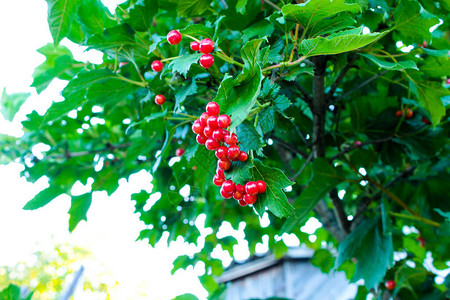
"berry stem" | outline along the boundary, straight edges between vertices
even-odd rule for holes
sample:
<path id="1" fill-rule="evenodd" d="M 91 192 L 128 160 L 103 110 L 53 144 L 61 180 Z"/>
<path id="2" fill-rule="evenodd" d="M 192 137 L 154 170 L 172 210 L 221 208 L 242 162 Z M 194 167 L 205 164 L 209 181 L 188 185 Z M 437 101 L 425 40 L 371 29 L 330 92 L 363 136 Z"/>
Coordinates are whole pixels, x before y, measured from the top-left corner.
<path id="1" fill-rule="evenodd" d="M 182 34 L 182 36 L 189 38 L 197 42 L 200 42 L 200 40 L 196 38 L 186 34 Z"/>
<path id="2" fill-rule="evenodd" d="M 136 85 L 143 87 L 146 87 L 147 85 L 147 83 L 145 82 L 140 82 L 129 79 L 119 74 L 117 74 L 117 76 L 120 80 Z"/>
<path id="3" fill-rule="evenodd" d="M 215 52 L 214 54 L 218 57 L 227 62 L 233 64 L 242 68 L 244 66 L 243 64 L 236 61 L 230 57 L 225 54 L 220 48 L 217 49 L 221 52 Z"/>
<path id="4" fill-rule="evenodd" d="M 179 56 L 167 58 L 160 60 L 162 62 L 170 61 L 184 56 L 185 55 L 180 55 L 182 56 Z"/>
<path id="5" fill-rule="evenodd" d="M 292 62 L 282 62 L 278 64 L 267 67 L 262 69 L 262 71 L 263 73 L 269 71 L 269 70 L 281 67 L 289 67 L 294 66 L 300 64 L 303 60 L 307 58 L 307 56 L 303 56 L 298 59 Z"/>

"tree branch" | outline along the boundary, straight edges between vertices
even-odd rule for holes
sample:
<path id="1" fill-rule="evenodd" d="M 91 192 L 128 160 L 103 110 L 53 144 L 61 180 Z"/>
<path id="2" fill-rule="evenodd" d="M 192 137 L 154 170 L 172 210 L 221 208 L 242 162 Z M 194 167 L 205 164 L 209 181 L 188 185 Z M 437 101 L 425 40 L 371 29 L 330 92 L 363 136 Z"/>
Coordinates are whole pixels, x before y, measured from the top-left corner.
<path id="1" fill-rule="evenodd" d="M 375 140 L 373 140 L 361 143 L 360 145 L 354 145 L 346 148 L 329 159 L 329 161 L 330 163 L 340 156 L 349 152 L 357 148 L 360 148 L 365 145 L 380 143 L 386 142 L 392 139 L 394 137 L 392 136 L 386 138 Z"/>
<path id="2" fill-rule="evenodd" d="M 348 220 L 347 215 L 345 212 L 341 199 L 338 197 L 337 188 L 333 188 L 329 193 L 329 195 L 332 201 L 334 207 L 334 211 L 336 216 L 336 218 L 340 227 L 346 234 L 350 234 L 350 223 Z"/>
<path id="3" fill-rule="evenodd" d="M 389 71 L 390 70 L 385 70 L 373 76 L 362 83 L 358 86 L 346 93 L 340 97 L 334 100 L 334 102 L 340 101 L 342 99 L 346 97 L 351 94 L 357 90 L 361 89 L 364 86 L 368 84 L 377 78 L 383 75 Z"/>
<path id="4" fill-rule="evenodd" d="M 303 171 L 307 165 L 312 159 L 313 158 L 313 154 L 311 153 L 308 157 L 303 165 L 296 174 L 291 177 L 290 179 L 291 181 L 295 181 L 295 180 Z"/>
<path id="5" fill-rule="evenodd" d="M 347 64 L 342 70 L 333 84 L 330 89 L 326 97 L 329 102 L 332 98 L 334 93 L 346 74 L 350 69 L 352 66 L 353 68 L 353 63 L 356 59 L 357 58 L 357 54 L 354 54 L 352 58 L 349 60 Z"/>

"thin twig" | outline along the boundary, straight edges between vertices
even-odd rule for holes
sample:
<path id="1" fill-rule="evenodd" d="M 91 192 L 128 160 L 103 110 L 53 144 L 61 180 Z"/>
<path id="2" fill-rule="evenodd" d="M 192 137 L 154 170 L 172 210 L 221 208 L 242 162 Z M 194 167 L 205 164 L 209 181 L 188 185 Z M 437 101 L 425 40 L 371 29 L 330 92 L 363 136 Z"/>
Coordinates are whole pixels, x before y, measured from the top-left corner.
<path id="1" fill-rule="evenodd" d="M 350 232 L 350 223 L 347 218 L 347 214 L 345 212 L 342 201 L 341 200 L 338 196 L 337 188 L 333 188 L 329 193 L 329 195 L 332 201 L 334 207 L 334 211 L 339 225 L 342 230 L 347 234 L 351 233 Z"/>
<path id="2" fill-rule="evenodd" d="M 346 93 L 340 97 L 334 100 L 334 102 L 340 101 L 342 99 L 346 97 L 356 91 L 360 89 L 364 86 L 368 84 L 377 78 L 381 76 L 382 76 L 390 70 L 385 70 L 381 72 L 368 79 L 353 89 Z"/>
<path id="3" fill-rule="evenodd" d="M 312 102 L 312 98 L 309 93 L 305 90 L 303 86 L 301 86 L 298 82 L 294 80 L 293 82 L 303 96 L 305 101 L 305 102 L 310 103 Z"/>
<path id="4" fill-rule="evenodd" d="M 329 102 L 332 98 L 334 93 L 346 74 L 353 65 L 353 64 L 357 57 L 357 54 L 354 54 L 353 56 L 347 64 L 342 70 L 333 84 L 330 89 L 326 96 Z"/>
<path id="5" fill-rule="evenodd" d="M 268 0 L 264 0 L 265 4 L 266 3 L 275 9 L 275 10 L 280 11 L 281 11 L 281 8 L 272 2 Z"/>
<path id="6" fill-rule="evenodd" d="M 290 179 L 291 181 L 295 181 L 295 180 L 303 171 L 307 165 L 312 159 L 313 157 L 312 152 L 308 157 L 303 165 L 296 174 L 291 177 Z"/>
<path id="7" fill-rule="evenodd" d="M 392 139 L 394 137 L 392 136 L 386 138 L 364 142 L 358 145 L 354 145 L 346 148 L 329 159 L 329 162 L 331 162 L 342 155 L 347 153 L 357 148 L 360 148 L 365 145 L 381 143 L 386 142 Z"/>

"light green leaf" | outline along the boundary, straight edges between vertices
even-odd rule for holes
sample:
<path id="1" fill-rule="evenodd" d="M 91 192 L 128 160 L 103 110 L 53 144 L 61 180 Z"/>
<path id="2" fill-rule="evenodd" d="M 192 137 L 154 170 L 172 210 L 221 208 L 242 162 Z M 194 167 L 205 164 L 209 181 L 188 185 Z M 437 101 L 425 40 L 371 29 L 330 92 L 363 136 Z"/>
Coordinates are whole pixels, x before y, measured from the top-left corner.
<path id="1" fill-rule="evenodd" d="M 22 104 L 27 100 L 30 95 L 29 93 L 21 93 L 7 94 L 6 92 L 6 88 L 4 88 L 2 94 L 0 102 L 0 112 L 6 120 L 11 121 L 13 121 L 14 117 L 19 110 Z"/>
<path id="2" fill-rule="evenodd" d="M 127 22 L 134 30 L 139 31 L 144 31 L 142 32 L 148 31 L 152 23 L 153 18 L 158 11 L 158 0 L 141 0 L 136 3 L 130 8 L 129 13 L 130 17 Z"/>
<path id="3" fill-rule="evenodd" d="M 33 292 L 27 293 L 27 295 L 23 295 L 23 294 L 20 287 L 13 284 L 9 284 L 6 288 L 0 291 L 0 300 L 31 300 L 33 295 Z"/>
<path id="4" fill-rule="evenodd" d="M 177 10 L 178 16 L 183 17 L 191 17 L 198 16 L 202 14 L 207 10 L 211 3 L 210 1 L 206 0 L 185 0 L 181 1 L 178 1 Z"/>
<path id="5" fill-rule="evenodd" d="M 161 111 L 153 113 L 145 117 L 144 118 L 144 119 L 137 122 L 131 123 L 127 129 L 126 130 L 126 134 L 128 134 L 130 129 L 141 125 L 144 124 L 146 124 L 153 120 L 166 116 L 168 110 L 167 108 L 163 111 Z"/>
<path id="6" fill-rule="evenodd" d="M 246 7 L 248 0 L 238 0 L 238 2 L 236 4 L 236 12 L 240 13 L 241 14 L 245 14 L 246 12 Z"/>
<path id="7" fill-rule="evenodd" d="M 173 72 L 177 72 L 186 77 L 189 70 L 192 64 L 197 63 L 200 58 L 202 54 L 200 53 L 196 53 L 198 54 L 185 55 L 176 59 L 172 60 L 168 66 Z"/>
<path id="8" fill-rule="evenodd" d="M 92 36 L 86 41 L 86 45 L 89 46 L 89 49 L 104 50 L 118 47 L 122 47 L 125 45 L 132 45 L 136 44 L 134 38 L 134 32 L 132 28 L 127 24 L 125 23 L 120 25 L 105 29 L 102 34 L 96 34 Z"/>
<path id="9" fill-rule="evenodd" d="M 328 249 L 319 249 L 317 250 L 316 250 L 312 258 L 311 257 L 311 262 L 314 266 L 319 267 L 322 272 L 325 273 L 329 273 L 329 272 L 333 267 L 335 263 L 335 259 Z"/>
<path id="10" fill-rule="evenodd" d="M 213 39 L 214 32 L 214 28 L 210 27 L 207 27 L 201 24 L 191 24 L 183 29 L 179 30 L 180 33 L 192 36 L 200 36 L 204 38 L 208 38 Z"/>
<path id="11" fill-rule="evenodd" d="M 400 61 L 395 63 L 380 59 L 376 57 L 369 54 L 360 54 L 360 55 L 365 57 L 373 62 L 381 68 L 391 70 L 399 70 L 410 69 L 414 69 L 419 70 L 414 62 L 410 60 L 406 61 Z"/>
<path id="12" fill-rule="evenodd" d="M 190 293 L 185 293 L 187 294 L 184 294 L 177 296 L 171 300 L 198 300 L 198 298 L 194 295 Z"/>
<path id="13" fill-rule="evenodd" d="M 92 201 L 92 193 L 85 193 L 85 194 L 78 196 L 72 196 L 71 205 L 69 212 L 70 217 L 69 220 L 69 231 L 72 232 L 76 227 L 79 222 L 83 220 L 87 221 L 87 216 L 86 218 L 87 211 L 88 211 Z"/>
<path id="14" fill-rule="evenodd" d="M 40 208 L 46 205 L 52 201 L 55 198 L 65 192 L 60 188 L 58 186 L 52 185 L 52 186 L 39 192 L 34 198 L 27 202 L 25 206 L 22 208 L 25 210 L 32 210 Z"/>
<path id="15" fill-rule="evenodd" d="M 287 218 L 292 217 L 295 213 L 294 209 L 288 201 L 287 197 L 282 189 L 289 187 L 295 183 L 291 182 L 281 170 L 265 166 L 260 160 L 253 159 L 254 166 L 251 170 L 253 180 L 263 180 L 267 186 L 266 192 L 258 195 L 258 199 L 254 206 L 260 216 L 264 213 L 266 208 L 276 216 L 280 218 Z"/>
<path id="16" fill-rule="evenodd" d="M 50 32 L 53 38 L 55 45 L 58 45 L 61 40 L 69 34 L 71 28 L 71 24 L 77 12 L 77 8 L 81 0 L 46 0 L 48 5 L 48 21 Z"/>
<path id="17" fill-rule="evenodd" d="M 431 117 L 431 121 L 435 127 L 439 124 L 442 117 L 445 116 L 445 108 L 442 102 L 441 97 L 445 96 L 450 95 L 450 92 L 437 82 L 426 81 L 422 82 L 416 82 L 410 81 L 410 87 L 414 94 L 418 97 L 418 101 L 421 106 L 428 112 Z"/>
<path id="18" fill-rule="evenodd" d="M 89 34 L 101 34 L 105 28 L 113 26 L 114 22 L 110 18 L 110 14 L 107 8 L 103 5 L 101 1 L 95 0 L 83 0 L 80 4 L 78 10 L 78 19 L 80 23 L 83 30 L 84 31 Z"/>

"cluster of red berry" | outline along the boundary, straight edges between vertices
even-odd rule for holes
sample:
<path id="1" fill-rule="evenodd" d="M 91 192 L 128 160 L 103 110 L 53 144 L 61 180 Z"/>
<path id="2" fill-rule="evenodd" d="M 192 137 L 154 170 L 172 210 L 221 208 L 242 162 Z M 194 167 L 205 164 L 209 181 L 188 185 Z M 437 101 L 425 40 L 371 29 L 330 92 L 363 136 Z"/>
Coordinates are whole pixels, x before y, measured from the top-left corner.
<path id="1" fill-rule="evenodd" d="M 209 102 L 206 107 L 206 111 L 201 115 L 199 119 L 195 120 L 191 130 L 198 135 L 196 139 L 199 144 L 205 145 L 208 150 L 215 150 L 215 154 L 218 159 L 218 166 L 217 171 L 213 178 L 213 183 L 217 186 L 221 186 L 220 194 L 227 200 L 233 197 L 237 200 L 241 206 L 255 203 L 257 199 L 257 194 L 265 192 L 267 187 L 264 181 L 260 180 L 255 182 L 253 181 L 248 182 L 244 185 L 236 184 L 231 180 L 226 180 L 225 175 L 225 171 L 229 170 L 231 166 L 231 161 L 240 161 L 245 162 L 248 158 L 248 154 L 240 149 L 237 135 L 226 130 L 231 124 L 231 120 L 229 116 L 224 114 L 219 116 L 220 108 L 218 104 L 214 102 Z"/>

